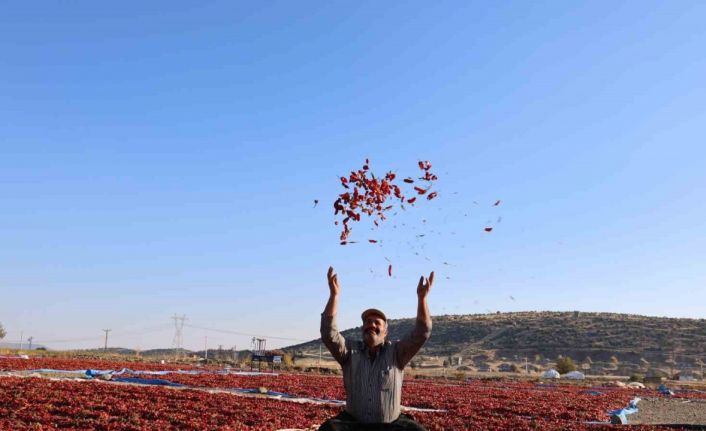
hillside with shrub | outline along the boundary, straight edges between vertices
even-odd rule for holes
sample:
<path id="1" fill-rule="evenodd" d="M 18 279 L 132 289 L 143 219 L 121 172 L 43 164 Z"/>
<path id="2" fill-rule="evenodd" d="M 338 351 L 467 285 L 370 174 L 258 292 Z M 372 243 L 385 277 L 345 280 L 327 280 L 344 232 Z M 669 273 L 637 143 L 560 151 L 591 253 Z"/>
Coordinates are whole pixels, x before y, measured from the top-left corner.
<path id="1" fill-rule="evenodd" d="M 559 357 L 571 357 L 579 368 L 597 374 L 615 373 L 627 375 L 652 369 L 687 369 L 700 370 L 706 360 L 706 319 L 669 318 L 610 313 L 564 312 L 517 312 L 511 313 L 434 316 L 432 336 L 419 354 L 422 362 L 425 357 L 448 358 L 448 363 L 463 364 L 480 367 L 484 363 L 503 361 L 510 363 L 531 364 L 540 368 L 555 362 Z M 389 320 L 390 339 L 397 339 L 410 332 L 413 325 L 413 318 Z M 319 339 L 306 343 L 286 348 L 301 354 L 319 354 Z M 360 339 L 360 326 L 342 332 L 344 336 Z"/>

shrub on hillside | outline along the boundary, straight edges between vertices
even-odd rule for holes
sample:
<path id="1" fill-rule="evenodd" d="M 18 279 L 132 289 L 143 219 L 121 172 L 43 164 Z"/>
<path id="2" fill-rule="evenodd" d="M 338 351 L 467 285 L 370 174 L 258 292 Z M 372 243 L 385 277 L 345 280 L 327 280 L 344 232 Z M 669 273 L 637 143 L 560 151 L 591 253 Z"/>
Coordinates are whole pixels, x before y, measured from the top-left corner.
<path id="1" fill-rule="evenodd" d="M 556 362 L 556 370 L 561 374 L 565 374 L 569 372 L 574 371 L 577 369 L 576 365 L 570 357 L 566 356 L 559 358 Z"/>
<path id="2" fill-rule="evenodd" d="M 644 382 L 645 376 L 641 374 L 636 373 L 631 375 L 630 374 L 629 381 L 632 382 Z"/>

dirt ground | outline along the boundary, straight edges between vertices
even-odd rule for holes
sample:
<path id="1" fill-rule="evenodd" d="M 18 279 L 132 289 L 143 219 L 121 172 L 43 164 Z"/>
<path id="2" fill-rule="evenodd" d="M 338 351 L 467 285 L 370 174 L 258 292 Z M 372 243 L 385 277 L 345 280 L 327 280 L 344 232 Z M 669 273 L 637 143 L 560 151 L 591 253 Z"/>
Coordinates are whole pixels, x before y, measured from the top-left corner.
<path id="1" fill-rule="evenodd" d="M 690 400 L 674 398 L 644 398 L 637 405 L 639 411 L 628 416 L 628 424 L 693 424 L 706 425 L 706 400 Z"/>

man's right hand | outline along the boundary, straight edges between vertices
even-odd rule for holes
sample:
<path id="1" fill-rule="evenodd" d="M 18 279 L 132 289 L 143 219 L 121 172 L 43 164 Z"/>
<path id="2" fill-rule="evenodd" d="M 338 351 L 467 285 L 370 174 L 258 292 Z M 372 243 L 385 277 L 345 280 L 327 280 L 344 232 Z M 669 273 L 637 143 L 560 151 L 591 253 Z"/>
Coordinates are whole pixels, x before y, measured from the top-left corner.
<path id="1" fill-rule="evenodd" d="M 331 265 L 328 270 L 327 276 L 330 293 L 331 297 L 337 297 L 339 293 L 340 289 L 337 276 L 333 267 Z"/>

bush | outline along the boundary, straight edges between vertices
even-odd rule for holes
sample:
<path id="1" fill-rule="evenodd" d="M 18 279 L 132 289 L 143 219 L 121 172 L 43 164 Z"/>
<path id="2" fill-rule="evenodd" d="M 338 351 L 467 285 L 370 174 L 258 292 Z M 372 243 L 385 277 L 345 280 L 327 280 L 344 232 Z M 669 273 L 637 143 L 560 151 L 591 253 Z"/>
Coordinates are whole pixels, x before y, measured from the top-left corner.
<path id="1" fill-rule="evenodd" d="M 576 365 L 571 358 L 567 356 L 568 357 L 563 357 L 559 358 L 556 362 L 556 370 L 561 374 L 565 374 L 569 372 L 574 371 L 577 369 Z"/>
<path id="2" fill-rule="evenodd" d="M 1 323 L 0 326 L 0 339 L 4 338 L 6 334 L 6 332 L 3 327 Z"/>
<path id="3" fill-rule="evenodd" d="M 630 376 L 629 379 L 630 382 L 644 382 L 644 375 L 635 373 Z"/>
<path id="4" fill-rule="evenodd" d="M 293 356 L 289 353 L 284 353 L 283 357 L 282 358 L 282 365 L 287 369 L 291 369 L 294 365 L 294 361 Z"/>

